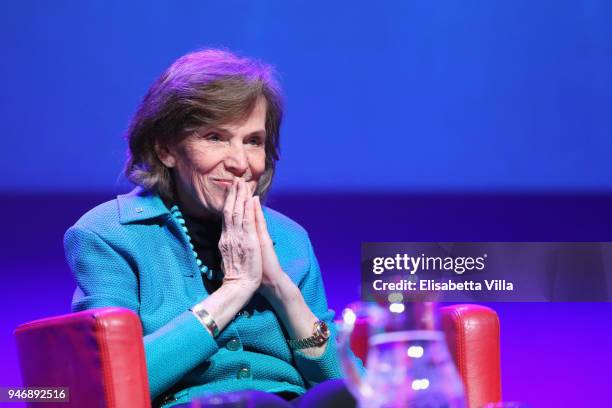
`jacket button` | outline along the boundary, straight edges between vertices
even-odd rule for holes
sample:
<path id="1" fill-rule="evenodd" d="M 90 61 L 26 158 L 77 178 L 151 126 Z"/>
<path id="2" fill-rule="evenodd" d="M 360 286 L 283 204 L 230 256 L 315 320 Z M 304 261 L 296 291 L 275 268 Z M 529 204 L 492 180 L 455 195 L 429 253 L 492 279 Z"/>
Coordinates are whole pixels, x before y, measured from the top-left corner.
<path id="1" fill-rule="evenodd" d="M 245 368 L 241 368 L 237 373 L 237 378 L 240 379 L 246 379 L 250 377 L 250 372 L 249 368 L 243 367 Z"/>
<path id="2" fill-rule="evenodd" d="M 237 351 L 240 347 L 240 342 L 236 339 L 232 339 L 228 341 L 226 345 L 226 348 L 231 351 Z"/>

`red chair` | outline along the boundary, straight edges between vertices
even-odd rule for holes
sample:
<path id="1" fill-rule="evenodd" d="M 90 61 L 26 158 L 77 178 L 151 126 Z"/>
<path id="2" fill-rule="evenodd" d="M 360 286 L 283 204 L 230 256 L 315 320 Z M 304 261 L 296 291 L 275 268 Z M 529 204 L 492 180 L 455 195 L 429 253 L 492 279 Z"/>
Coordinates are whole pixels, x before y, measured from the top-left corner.
<path id="1" fill-rule="evenodd" d="M 131 311 L 119 308 L 102 308 L 34 321 L 20 325 L 15 331 L 24 387 L 69 387 L 69 403 L 44 403 L 45 407 L 67 407 L 142 408 L 151 406 L 142 338 L 142 329 L 138 316 Z M 499 322 L 495 312 L 487 307 L 473 305 L 458 305 L 441 308 L 441 319 L 449 347 L 465 384 L 470 408 L 478 408 L 486 403 L 501 400 L 501 388 L 499 334 Z M 367 337 L 363 327 L 356 326 L 351 344 L 356 355 L 364 359 L 367 351 Z"/>

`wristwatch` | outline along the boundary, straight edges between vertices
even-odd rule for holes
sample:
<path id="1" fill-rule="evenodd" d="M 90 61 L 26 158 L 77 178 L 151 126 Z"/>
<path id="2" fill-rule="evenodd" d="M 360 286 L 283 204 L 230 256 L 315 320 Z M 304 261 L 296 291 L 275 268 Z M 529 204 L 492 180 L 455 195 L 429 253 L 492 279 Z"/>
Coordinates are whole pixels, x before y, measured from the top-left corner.
<path id="1" fill-rule="evenodd" d="M 315 347 L 319 347 L 326 343 L 330 336 L 330 332 L 327 325 L 324 321 L 320 321 L 315 322 L 312 336 L 307 338 L 301 339 L 292 339 L 288 340 L 288 344 L 291 349 L 298 350 L 306 348 Z"/>

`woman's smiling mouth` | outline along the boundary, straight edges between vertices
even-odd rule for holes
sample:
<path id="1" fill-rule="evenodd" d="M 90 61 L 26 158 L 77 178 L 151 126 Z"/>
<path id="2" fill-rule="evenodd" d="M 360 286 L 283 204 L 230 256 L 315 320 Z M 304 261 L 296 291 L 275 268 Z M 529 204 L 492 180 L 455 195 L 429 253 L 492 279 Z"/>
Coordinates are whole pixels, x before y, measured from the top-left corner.
<path id="1" fill-rule="evenodd" d="M 233 184 L 233 180 L 231 179 L 223 179 L 213 178 L 212 181 L 216 184 L 220 185 L 224 187 L 228 187 L 232 185 Z"/>

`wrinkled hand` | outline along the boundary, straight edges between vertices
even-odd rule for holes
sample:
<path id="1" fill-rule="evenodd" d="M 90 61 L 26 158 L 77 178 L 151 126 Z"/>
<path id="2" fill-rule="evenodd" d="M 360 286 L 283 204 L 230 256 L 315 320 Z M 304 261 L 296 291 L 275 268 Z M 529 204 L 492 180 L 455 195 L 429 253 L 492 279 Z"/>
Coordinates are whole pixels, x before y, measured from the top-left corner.
<path id="1" fill-rule="evenodd" d="M 224 274 L 223 285 L 237 285 L 253 294 L 259 287 L 262 280 L 262 256 L 255 216 L 255 198 L 251 196 L 249 189 L 244 180 L 240 179 L 230 185 L 223 210 L 223 219 L 222 232 L 219 243 L 219 247 L 222 257 Z"/>
<path id="2" fill-rule="evenodd" d="M 268 231 L 259 199 L 256 196 L 255 207 L 255 213 L 263 266 L 261 284 L 259 291 L 272 305 L 288 332 L 290 338 L 305 338 L 311 336 L 314 323 L 318 320 L 304 299 L 299 288 L 282 269 L 274 249 L 273 243 Z M 318 357 L 325 351 L 326 345 L 305 349 L 301 351 L 311 357 Z"/>
<path id="3" fill-rule="evenodd" d="M 261 248 L 262 270 L 262 279 L 260 292 L 270 300 L 270 297 L 278 297 L 280 290 L 289 289 L 287 286 L 293 286 L 293 284 L 282 269 L 277 257 L 272 240 L 268 232 L 259 197 L 255 196 L 254 208 L 259 242 Z"/>

